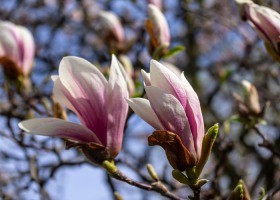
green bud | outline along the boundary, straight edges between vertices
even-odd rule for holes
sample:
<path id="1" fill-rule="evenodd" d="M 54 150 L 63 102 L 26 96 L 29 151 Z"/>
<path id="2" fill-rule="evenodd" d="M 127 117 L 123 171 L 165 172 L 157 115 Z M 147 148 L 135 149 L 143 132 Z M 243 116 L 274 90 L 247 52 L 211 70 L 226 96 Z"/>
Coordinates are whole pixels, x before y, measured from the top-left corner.
<path id="1" fill-rule="evenodd" d="M 230 195 L 229 200 L 250 200 L 251 198 L 247 189 L 247 188 L 244 183 L 243 180 L 239 180 L 238 184 L 237 185 L 233 191 L 232 191 Z"/>
<path id="2" fill-rule="evenodd" d="M 102 166 L 105 170 L 106 168 L 106 170 L 109 174 L 113 174 L 114 173 L 118 170 L 116 166 L 115 165 L 113 160 L 106 160 L 102 162 Z"/>
<path id="3" fill-rule="evenodd" d="M 155 170 L 151 164 L 147 164 L 146 167 L 148 171 L 150 176 L 156 181 L 160 181 L 159 180 L 158 176 Z"/>
<path id="4" fill-rule="evenodd" d="M 218 134 L 219 126 L 220 125 L 216 124 L 209 128 L 203 139 L 201 155 L 200 159 L 196 166 L 195 174 L 197 178 L 199 177 L 208 159 L 212 149 L 214 143 Z"/>

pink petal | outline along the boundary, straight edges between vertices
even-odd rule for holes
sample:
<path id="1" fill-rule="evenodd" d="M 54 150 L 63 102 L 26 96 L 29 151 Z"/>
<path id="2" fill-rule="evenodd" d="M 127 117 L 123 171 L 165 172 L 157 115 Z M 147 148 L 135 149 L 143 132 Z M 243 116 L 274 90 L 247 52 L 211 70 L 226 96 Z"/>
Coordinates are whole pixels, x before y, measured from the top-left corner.
<path id="1" fill-rule="evenodd" d="M 154 60 L 152 60 L 150 66 L 151 82 L 152 86 L 155 86 L 160 88 L 168 93 L 172 94 L 172 95 L 178 99 L 184 108 L 186 107 L 187 99 L 188 98 L 186 95 L 184 87 L 181 80 L 171 71 L 167 68 L 158 62 Z"/>
<path id="2" fill-rule="evenodd" d="M 253 27 L 255 28 L 259 35 L 262 39 L 266 40 L 270 43 L 277 49 L 278 49 L 278 45 L 280 32 L 280 27 L 279 22 L 280 18 L 280 14 L 273 10 L 269 8 L 257 5 L 258 4 L 249 4 L 245 5 L 246 12 L 246 16 Z"/>
<path id="3" fill-rule="evenodd" d="M 28 133 L 36 135 L 41 135 L 58 137 L 66 139 L 69 139 L 74 141 L 83 143 L 94 142 L 101 144 L 99 140 L 93 132 L 87 128 L 81 125 L 74 123 L 55 118 L 38 118 L 36 119 L 26 120 L 19 123 L 19 127 Z"/>
<path id="4" fill-rule="evenodd" d="M 108 82 L 100 71 L 93 65 L 87 61 L 83 59 L 76 57 L 65 57 L 61 62 L 59 68 L 59 74 L 60 80 L 65 89 L 64 88 L 62 92 L 75 109 L 77 112 L 80 119 L 83 124 L 95 133 L 102 143 L 104 145 L 106 145 L 107 119 L 105 92 Z"/>
<path id="5" fill-rule="evenodd" d="M 152 86 L 146 86 L 145 88 L 147 95 L 152 107 L 159 119 L 162 125 L 164 126 L 165 130 L 167 130 L 177 134 L 181 139 L 183 143 L 190 152 L 195 159 L 197 158 L 196 153 L 194 146 L 194 142 L 190 127 L 189 122 L 183 107 L 179 101 L 171 94 L 167 93 L 159 88 Z"/>
<path id="6" fill-rule="evenodd" d="M 28 75 L 30 72 L 33 66 L 35 50 L 35 46 L 34 42 L 33 37 L 29 30 L 24 27 L 18 26 L 17 25 L 18 31 L 18 33 L 20 37 L 21 43 L 21 53 L 23 72 L 24 75 Z"/>
<path id="7" fill-rule="evenodd" d="M 162 125 L 154 111 L 151 106 L 149 100 L 141 98 L 134 98 L 132 99 L 127 99 L 127 101 L 132 110 L 144 120 L 157 130 L 164 130 L 164 126 Z"/>
<path id="8" fill-rule="evenodd" d="M 154 31 L 154 34 L 157 34 L 160 45 L 166 44 L 169 45 L 170 41 L 170 34 L 169 27 L 164 15 L 163 14 L 160 10 L 159 8 L 152 4 L 149 4 L 148 7 L 148 16 L 152 23 Z"/>
<path id="9" fill-rule="evenodd" d="M 202 143 L 204 135 L 204 124 L 200 103 L 198 97 L 196 93 L 191 86 L 185 77 L 183 73 L 181 75 L 181 79 L 183 83 L 185 90 L 186 94 L 188 98 L 186 109 L 186 114 L 190 123 L 191 128 L 193 136 L 195 148 L 199 159 L 201 151 Z"/>
<path id="10" fill-rule="evenodd" d="M 59 76 L 55 75 L 51 77 L 54 83 L 53 92 L 53 93 L 55 100 L 75 113 L 79 118 L 81 123 L 85 125 L 86 124 L 83 120 L 83 119 L 80 114 L 76 109 L 74 106 L 76 101 L 70 94 L 68 91 L 61 82 Z M 72 104 L 71 102 L 73 102 L 73 106 Z"/>
<path id="11" fill-rule="evenodd" d="M 7 56 L 11 58 L 12 60 L 18 64 L 19 64 L 19 51 L 16 38 L 17 37 L 16 32 L 15 25 L 11 24 L 13 23 L 5 22 L 0 22 L 0 44 L 1 48 L 0 49 L 2 49 L 0 53 L 1 53 L 0 56 Z"/>
<path id="12" fill-rule="evenodd" d="M 128 105 L 126 101 L 128 97 L 128 92 L 127 83 L 125 78 L 126 74 L 122 66 L 118 61 L 113 54 L 110 73 L 109 82 L 107 89 L 107 101 L 106 105 L 108 113 L 108 118 L 107 141 L 107 147 L 109 147 L 112 155 L 116 156 L 121 149 L 124 129 L 128 109 Z"/>

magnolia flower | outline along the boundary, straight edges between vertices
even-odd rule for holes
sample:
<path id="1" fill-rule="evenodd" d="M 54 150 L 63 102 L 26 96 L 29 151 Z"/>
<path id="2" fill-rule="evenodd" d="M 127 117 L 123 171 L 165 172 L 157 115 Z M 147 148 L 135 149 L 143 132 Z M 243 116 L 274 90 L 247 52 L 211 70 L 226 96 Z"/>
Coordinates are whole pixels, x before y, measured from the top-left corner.
<path id="1" fill-rule="evenodd" d="M 148 33 L 150 37 L 149 44 L 149 50 L 151 54 L 156 48 L 160 47 L 169 47 L 170 41 L 170 34 L 168 24 L 163 14 L 158 7 L 154 6 L 156 5 L 149 4 L 148 13 L 148 18 L 146 21 L 146 28 Z"/>
<path id="2" fill-rule="evenodd" d="M 10 78 L 16 78 L 21 75 L 24 76 L 28 76 L 32 68 L 33 63 L 34 59 L 34 55 L 35 47 L 33 38 L 29 30 L 22 26 L 16 25 L 9 22 L 1 21 L 0 22 L 0 63 L 4 67 L 4 71 L 6 75 Z"/>
<path id="3" fill-rule="evenodd" d="M 110 44 L 108 45 L 112 45 L 115 47 L 123 45 L 122 43 L 124 42 L 125 37 L 123 27 L 121 24 L 119 19 L 118 16 L 111 12 L 103 11 L 102 10 L 99 14 L 99 18 L 101 23 L 101 27 L 103 32 L 103 37 L 105 41 L 106 42 Z"/>
<path id="4" fill-rule="evenodd" d="M 280 56 L 280 44 L 279 46 L 280 38 L 280 14 L 273 10 L 267 7 L 261 6 L 255 4 L 251 1 L 244 1 L 237 0 L 237 3 L 241 5 L 241 15 L 243 19 L 248 21 L 258 34 L 264 41 L 267 49 L 271 56 L 275 58 L 275 56 Z"/>
<path id="5" fill-rule="evenodd" d="M 143 119 L 157 130 L 149 138 L 149 144 L 162 146 L 165 150 L 170 163 L 173 168 L 184 170 L 190 166 L 194 166 L 199 161 L 201 154 L 202 142 L 204 134 L 204 124 L 199 100 L 197 95 L 182 73 L 180 77 L 176 75 L 166 67 L 152 59 L 150 67 L 150 74 L 142 71 L 143 78 L 144 78 L 146 94 L 148 99 L 138 98 L 129 99 L 128 102 L 131 108 Z"/>
<path id="6" fill-rule="evenodd" d="M 126 100 L 128 96 L 127 86 L 123 68 L 113 55 L 109 80 L 106 80 L 102 73 L 93 65 L 84 59 L 76 57 L 66 57 L 62 59 L 59 68 L 59 76 L 53 76 L 54 86 L 53 93 L 56 100 L 63 105 L 74 112 L 78 117 L 82 124 L 78 124 L 55 118 L 40 118 L 23 121 L 19 123 L 19 127 L 28 133 L 42 135 L 60 137 L 68 140 L 69 147 L 75 146 L 80 147 L 84 154 L 93 162 L 99 163 L 107 159 L 111 159 L 117 156 L 121 148 L 124 128 L 128 107 Z"/>

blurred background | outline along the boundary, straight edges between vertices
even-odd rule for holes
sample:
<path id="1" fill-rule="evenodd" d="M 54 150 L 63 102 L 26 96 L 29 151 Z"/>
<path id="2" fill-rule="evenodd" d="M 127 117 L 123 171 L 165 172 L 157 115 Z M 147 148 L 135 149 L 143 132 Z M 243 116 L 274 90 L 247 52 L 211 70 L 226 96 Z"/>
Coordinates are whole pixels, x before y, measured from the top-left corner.
<path id="1" fill-rule="evenodd" d="M 99 67 L 106 75 L 113 53 L 126 65 L 134 66 L 130 73 L 134 86 L 131 96 L 140 96 L 143 91 L 142 79 L 140 69 L 149 70 L 149 62 L 154 56 L 149 45 L 149 36 L 145 26 L 149 1 L 130 0 L 0 0 L 0 20 L 7 21 L 24 26 L 30 30 L 34 37 L 36 49 L 33 70 L 30 75 L 31 85 L 31 92 L 25 93 L 18 92 L 7 84 L 3 71 L 0 70 L 0 199 L 55 199 L 69 200 L 80 199 L 87 200 L 114 199 L 113 191 L 117 191 L 126 199 L 140 200 L 163 199 L 158 193 L 141 190 L 110 178 L 104 170 L 91 164 L 75 149 L 65 150 L 64 140 L 54 138 L 24 134 L 17 125 L 21 120 L 37 117 L 53 116 L 54 101 L 51 97 L 53 85 L 50 76 L 58 73 L 58 67 L 62 58 L 69 55 L 82 57 Z M 280 148 L 280 81 L 279 64 L 272 59 L 266 51 L 264 45 L 250 25 L 240 19 L 238 7 L 234 1 L 204 0 L 162 0 L 160 8 L 168 23 L 171 37 L 169 49 L 181 46 L 185 49 L 167 58 L 163 56 L 155 58 L 182 71 L 197 93 L 201 104 L 206 130 L 216 123 L 220 124 L 220 131 L 210 158 L 202 174 L 209 182 L 202 188 L 201 199 L 227 199 L 241 177 L 244 180 L 253 199 L 257 199 L 263 189 L 270 192 L 280 188 L 279 184 L 280 172 L 279 168 Z M 147 138 L 154 130 L 131 111 L 125 131 L 123 149 L 116 159 L 116 163 L 122 172 L 140 182 L 151 182 L 146 169 L 146 163 L 152 163 L 161 180 L 172 192 L 185 199 L 191 194 L 191 190 L 174 180 L 171 174 L 172 170 L 161 147 L 148 147 Z M 243 96 L 241 80 L 248 80 L 256 87 L 262 112 L 255 115 L 251 113 L 244 114 L 240 108 L 240 100 L 236 96 Z M 101 11 L 113 12 L 119 19 L 124 32 L 123 38 L 117 38 L 109 31 L 100 16 Z M 280 4 L 278 0 L 254 1 L 280 12 Z M 78 122 L 77 118 L 72 112 L 66 111 L 70 121 Z"/>

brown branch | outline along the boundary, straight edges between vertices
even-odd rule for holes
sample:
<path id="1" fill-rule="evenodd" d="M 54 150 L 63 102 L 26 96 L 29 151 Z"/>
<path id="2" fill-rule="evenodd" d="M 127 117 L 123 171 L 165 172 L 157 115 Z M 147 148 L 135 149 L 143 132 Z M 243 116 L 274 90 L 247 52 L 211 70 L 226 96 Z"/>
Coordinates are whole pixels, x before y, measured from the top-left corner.
<path id="1" fill-rule="evenodd" d="M 170 198 L 168 199 L 177 200 L 181 200 L 183 199 L 179 197 L 169 191 L 168 190 L 160 181 L 155 182 L 151 184 L 151 185 L 138 182 L 130 178 L 129 178 L 122 173 L 118 170 L 110 175 L 116 179 L 127 183 L 131 185 L 139 188 L 145 190 L 150 191 L 154 191 L 162 195 L 163 196 Z"/>
<path id="2" fill-rule="evenodd" d="M 269 150 L 271 153 L 279 158 L 280 158 L 280 152 L 277 150 L 276 150 L 274 146 L 266 137 L 259 129 L 256 125 L 253 128 L 256 132 L 262 139 L 263 140 L 262 143 L 257 144 L 261 147 L 263 147 Z"/>

